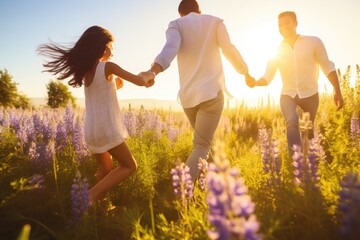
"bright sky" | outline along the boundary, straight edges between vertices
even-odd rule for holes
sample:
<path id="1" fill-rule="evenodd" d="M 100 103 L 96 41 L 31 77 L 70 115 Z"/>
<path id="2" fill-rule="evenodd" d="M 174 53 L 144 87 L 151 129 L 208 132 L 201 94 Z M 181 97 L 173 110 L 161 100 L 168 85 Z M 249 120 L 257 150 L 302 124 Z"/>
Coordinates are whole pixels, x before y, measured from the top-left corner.
<path id="1" fill-rule="evenodd" d="M 177 11 L 180 0 L 73 0 L 54 1 L 32 0 L 0 0 L 0 70 L 7 69 L 9 73 L 18 84 L 18 90 L 30 97 L 47 97 L 46 84 L 55 77 L 41 71 L 44 58 L 35 53 L 38 44 L 47 43 L 49 39 L 59 43 L 74 43 L 87 28 L 93 25 L 99 25 L 111 31 L 115 37 L 113 61 L 125 69 L 136 74 L 144 70 L 148 70 L 154 58 L 160 51 L 165 41 L 165 32 L 170 21 L 179 17 Z M 264 73 L 267 60 L 277 47 L 281 39 L 277 26 L 277 14 L 286 10 L 296 11 L 298 18 L 298 33 L 306 35 L 315 35 L 323 40 L 329 56 L 339 70 L 344 71 L 349 64 L 355 70 L 355 65 L 360 63 L 360 33 L 358 27 L 360 20 L 360 0 L 219 0 L 198 0 L 202 13 L 214 15 L 223 19 L 233 43 L 239 50 L 248 64 L 251 74 L 258 79 Z M 179 85 L 178 82 L 176 59 L 168 70 L 158 75 L 154 86 L 148 89 L 139 87 L 126 83 L 118 93 L 118 99 L 148 98 L 176 100 Z M 262 97 L 266 99 L 269 94 L 277 101 L 282 83 L 278 75 L 268 87 L 249 89 L 244 82 L 244 77 L 236 73 L 230 66 L 228 62 L 224 60 L 226 82 L 229 92 L 237 99 L 245 98 L 246 103 L 251 105 Z M 319 81 L 321 92 L 326 84 L 329 92 L 332 88 L 322 74 Z M 75 97 L 84 97 L 82 88 L 74 89 L 70 87 Z"/>

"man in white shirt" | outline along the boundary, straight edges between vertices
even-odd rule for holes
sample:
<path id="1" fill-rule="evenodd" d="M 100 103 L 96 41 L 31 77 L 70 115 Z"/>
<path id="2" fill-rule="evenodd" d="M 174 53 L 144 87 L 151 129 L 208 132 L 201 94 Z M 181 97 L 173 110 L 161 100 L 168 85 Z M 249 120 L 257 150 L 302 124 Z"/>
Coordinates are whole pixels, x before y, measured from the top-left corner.
<path id="1" fill-rule="evenodd" d="M 280 101 L 280 105 L 282 113 L 285 119 L 287 131 L 287 139 L 290 155 L 294 154 L 292 147 L 296 144 L 301 146 L 301 138 L 299 128 L 299 117 L 296 110 L 297 105 L 305 112 L 310 113 L 310 120 L 314 123 L 319 103 L 318 86 L 319 66 L 334 88 L 334 100 L 338 110 L 343 107 L 343 100 L 334 63 L 329 60 L 326 50 L 321 40 L 317 37 L 299 35 L 296 30 L 298 24 L 296 14 L 290 11 L 279 13 L 278 20 L 279 32 L 284 38 L 280 45 L 277 57 L 269 61 L 267 67 L 265 75 L 257 81 L 249 76 L 246 80 L 249 87 L 260 86 L 266 86 L 272 81 L 278 68 L 280 72 L 283 84 Z M 315 136 L 311 128 L 308 138 L 310 139 Z"/>
<path id="2" fill-rule="evenodd" d="M 224 75 L 221 57 L 221 51 L 237 72 L 248 76 L 248 68 L 241 55 L 234 45 L 231 42 L 227 31 L 222 19 L 213 16 L 201 14 L 197 0 L 182 0 L 179 5 L 178 10 L 181 17 L 175 20 L 170 22 L 166 34 L 166 42 L 162 50 L 155 59 L 150 70 L 155 76 L 169 67 L 176 55 L 177 57 L 180 86 L 178 97 L 185 112 L 194 130 L 193 147 L 192 153 L 187 159 L 186 164 L 190 169 L 190 175 L 195 182 L 198 172 L 198 166 L 199 158 L 207 159 L 213 137 L 222 113 L 224 102 L 223 90 L 226 92 Z"/>

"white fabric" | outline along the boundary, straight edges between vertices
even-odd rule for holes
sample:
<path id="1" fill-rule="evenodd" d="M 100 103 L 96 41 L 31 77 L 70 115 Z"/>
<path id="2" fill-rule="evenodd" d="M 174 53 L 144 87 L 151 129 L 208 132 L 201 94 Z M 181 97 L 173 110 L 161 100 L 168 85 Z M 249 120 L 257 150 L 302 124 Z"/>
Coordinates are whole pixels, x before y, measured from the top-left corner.
<path id="1" fill-rule="evenodd" d="M 331 72 L 336 70 L 334 63 L 329 60 L 326 50 L 322 42 L 319 38 L 310 36 L 299 36 L 299 37 L 294 44 L 293 49 L 289 44 L 284 41 L 280 45 L 277 57 L 268 62 L 266 73 L 263 77 L 269 84 L 272 81 L 276 73 L 277 69 L 279 69 L 283 84 L 282 90 L 281 94 L 293 97 L 297 95 L 301 98 L 305 98 L 313 95 L 318 92 L 318 87 L 319 65 L 326 76 Z"/>
<path id="2" fill-rule="evenodd" d="M 160 54 L 156 57 L 154 61 L 162 66 L 163 70 L 167 69 L 175 57 L 177 57 L 180 85 L 178 96 L 183 107 L 188 108 L 193 107 L 205 101 L 216 98 L 220 90 L 226 90 L 220 48 L 224 55 L 238 72 L 242 74 L 249 72 L 247 66 L 238 50 L 231 42 L 223 20 L 213 16 L 203 14 L 189 13 L 190 14 L 170 22 L 166 34 L 166 42 Z"/>
<path id="3" fill-rule="evenodd" d="M 85 95 L 85 120 L 84 129 L 85 141 L 89 150 L 95 153 L 103 153 L 120 144 L 128 137 L 128 133 L 124 121 L 122 113 L 120 110 L 116 92 L 116 84 L 114 80 L 111 81 L 107 80 L 104 73 L 106 62 L 100 62 L 97 66 L 93 81 L 90 86 L 84 87 Z"/>

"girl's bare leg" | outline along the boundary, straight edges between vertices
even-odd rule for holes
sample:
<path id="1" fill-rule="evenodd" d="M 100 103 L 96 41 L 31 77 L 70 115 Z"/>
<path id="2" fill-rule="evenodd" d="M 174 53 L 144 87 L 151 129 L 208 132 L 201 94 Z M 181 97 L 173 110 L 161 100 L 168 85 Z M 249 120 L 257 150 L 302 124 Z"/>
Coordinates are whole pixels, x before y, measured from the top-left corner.
<path id="1" fill-rule="evenodd" d="M 94 154 L 95 160 L 96 158 L 98 169 L 98 173 L 97 171 L 96 176 L 97 182 L 99 182 L 108 174 L 109 174 L 113 167 L 113 161 L 111 156 L 110 153 L 106 152 L 104 153 L 98 154 Z M 104 191 L 101 195 L 100 193 L 98 200 L 102 199 L 106 197 L 108 191 Z"/>
<path id="2" fill-rule="evenodd" d="M 92 204 L 98 200 L 112 187 L 118 184 L 135 172 L 137 168 L 137 164 L 125 142 L 108 151 L 114 159 L 115 158 L 119 163 L 121 165 L 117 168 L 110 171 L 107 175 L 103 176 L 101 180 L 93 187 L 90 190 L 90 203 Z M 109 162 L 104 160 L 105 163 Z"/>

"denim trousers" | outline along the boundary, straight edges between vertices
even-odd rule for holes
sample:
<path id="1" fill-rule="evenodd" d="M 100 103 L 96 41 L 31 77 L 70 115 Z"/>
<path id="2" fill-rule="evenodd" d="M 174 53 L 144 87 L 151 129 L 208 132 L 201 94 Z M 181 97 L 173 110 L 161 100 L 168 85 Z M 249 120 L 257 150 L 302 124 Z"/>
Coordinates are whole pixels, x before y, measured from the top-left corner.
<path id="1" fill-rule="evenodd" d="M 310 119 L 313 125 L 315 119 L 319 104 L 319 96 L 317 92 L 316 94 L 309 97 L 300 99 L 297 95 L 293 98 L 287 95 L 281 95 L 280 102 L 281 111 L 286 123 L 286 134 L 288 145 L 288 149 L 291 157 L 293 155 L 293 151 L 292 147 L 296 144 L 297 145 L 301 145 L 301 136 L 299 126 L 299 117 L 297 111 L 297 107 L 301 108 L 303 112 L 308 112 L 310 115 Z M 314 137 L 314 132 L 312 128 L 309 132 L 308 138 L 311 139 Z"/>
<path id="2" fill-rule="evenodd" d="M 198 166 L 199 158 L 207 159 L 211 145 L 211 143 L 218 125 L 221 117 L 224 105 L 224 96 L 221 90 L 216 98 L 203 102 L 196 106 L 191 108 L 184 108 L 184 111 L 194 131 L 193 138 L 193 148 L 191 153 L 189 157 L 187 158 L 186 163 L 190 170 L 190 174 L 194 183 L 199 171 Z"/>

